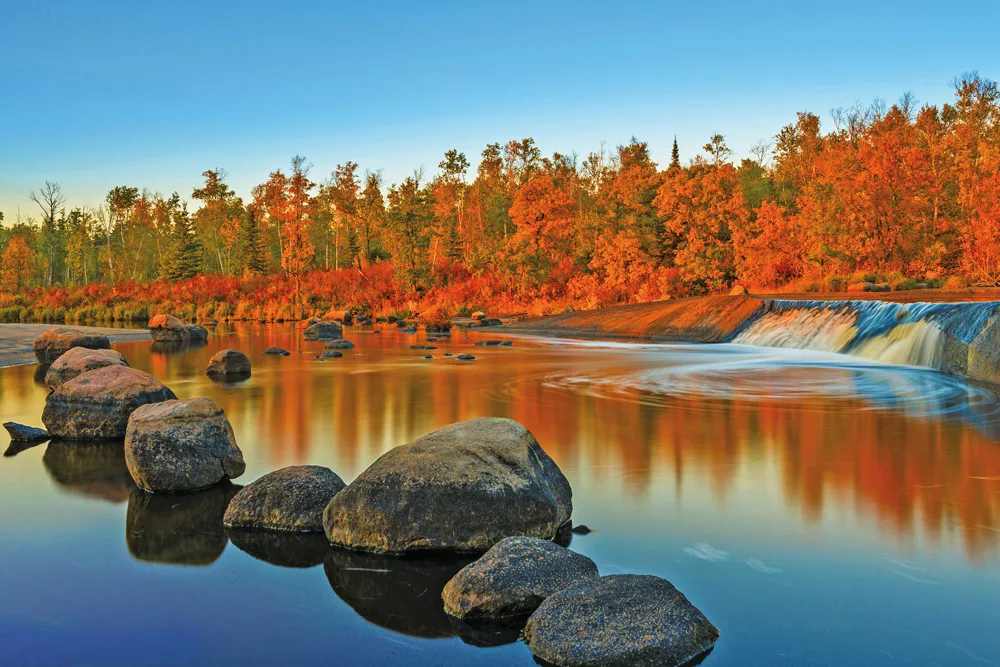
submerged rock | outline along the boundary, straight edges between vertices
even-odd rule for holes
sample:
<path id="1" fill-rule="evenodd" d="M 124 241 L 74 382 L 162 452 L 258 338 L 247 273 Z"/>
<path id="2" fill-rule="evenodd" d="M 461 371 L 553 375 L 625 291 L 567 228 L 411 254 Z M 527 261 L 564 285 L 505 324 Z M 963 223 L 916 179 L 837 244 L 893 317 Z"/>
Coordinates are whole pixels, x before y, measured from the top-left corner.
<path id="1" fill-rule="evenodd" d="M 332 350 L 352 349 L 356 346 L 351 342 L 346 340 L 340 339 L 342 340 L 336 340 L 326 343 L 325 349 Z"/>
<path id="2" fill-rule="evenodd" d="M 223 480 L 237 478 L 245 471 L 245 463 L 230 424 L 221 408 L 213 400 L 201 397 L 182 401 L 173 400 L 136 409 L 129 421 L 125 442 L 125 452 L 128 469 L 136 483 L 144 490 L 155 493 L 191 492 L 214 485 Z"/>
<path id="3" fill-rule="evenodd" d="M 471 361 L 476 359 L 475 355 L 467 354 L 460 354 L 454 358 L 461 361 Z"/>
<path id="4" fill-rule="evenodd" d="M 254 558 L 275 566 L 291 568 L 310 568 L 322 564 L 327 553 L 331 548 L 324 535 L 312 533 L 293 533 L 264 530 L 242 529 L 231 529 L 227 531 L 230 542 L 242 551 Z"/>
<path id="5" fill-rule="evenodd" d="M 286 467 L 270 473 L 245 486 L 234 498 L 226 512 L 224 522 L 229 528 L 262 528 L 281 531 L 302 532 L 321 532 L 323 528 L 323 511 L 332 498 L 346 486 L 338 475 L 328 468 L 314 465 Z"/>
<path id="6" fill-rule="evenodd" d="M 325 573 L 333 591 L 362 618 L 378 626 L 409 636 L 427 638 L 442 638 L 455 636 L 456 630 L 443 608 L 441 592 L 446 583 L 471 560 L 467 557 L 439 554 L 410 558 L 405 558 L 347 551 L 335 547 L 330 549 L 324 562 Z"/>
<path id="7" fill-rule="evenodd" d="M 263 354 L 267 355 L 276 356 L 290 356 L 290 352 L 282 348 L 278 347 L 272 347 L 265 350 Z"/>
<path id="8" fill-rule="evenodd" d="M 597 579 L 599 575 L 597 566 L 591 559 L 562 547 L 550 541 L 531 537 L 509 537 L 497 543 L 478 560 L 462 569 L 444 588 L 442 595 L 446 613 L 465 620 L 479 619 L 526 618 L 549 596 L 571 585 Z"/>
<path id="9" fill-rule="evenodd" d="M 33 343 L 33 351 L 39 363 L 43 365 L 50 365 L 70 349 L 79 347 L 91 349 L 110 349 L 110 341 L 107 336 L 69 328 L 62 327 L 49 330 L 36 337 Z"/>
<path id="10" fill-rule="evenodd" d="M 53 481 L 60 487 L 76 495 L 117 503 L 126 501 L 131 491 L 136 488 L 126 465 L 122 440 L 91 442 L 53 440 L 48 444 L 42 458 L 43 464 Z"/>
<path id="11" fill-rule="evenodd" d="M 482 418 L 453 424 L 385 453 L 332 500 L 324 512 L 324 530 L 332 543 L 349 548 L 379 552 L 399 553 L 432 550 L 482 553 L 505 537 L 524 535 L 552 539 L 572 514 L 572 493 L 568 481 L 526 428 L 513 420 L 501 418 Z"/>
<path id="12" fill-rule="evenodd" d="M 524 632 L 525 639 L 536 658 L 554 666 L 635 667 L 678 667 L 711 649 L 719 637 L 719 630 L 668 581 L 651 575 L 613 575 L 571 586 L 547 598 L 530 618 Z"/>
<path id="13" fill-rule="evenodd" d="M 150 331 L 152 339 L 157 342 L 169 342 L 176 343 L 187 342 L 191 338 L 188 326 L 181 320 L 173 316 L 165 314 L 156 314 L 149 321 L 147 327 Z"/>
<path id="14" fill-rule="evenodd" d="M 128 366 L 123 354 L 109 349 L 93 349 L 78 347 L 69 350 L 58 358 L 48 369 L 45 376 L 45 384 L 51 389 L 56 389 L 65 383 L 86 372 L 113 365 Z"/>
<path id="15" fill-rule="evenodd" d="M 343 353 L 337 350 L 328 350 L 323 352 L 322 357 L 325 358 L 338 358 L 343 357 Z"/>
<path id="16" fill-rule="evenodd" d="M 225 349 L 215 354 L 210 360 L 206 372 L 210 376 L 219 378 L 234 377 L 245 377 L 251 375 L 251 364 L 247 355 L 239 351 L 231 349 Z"/>
<path id="17" fill-rule="evenodd" d="M 174 393 L 150 374 L 125 366 L 113 365 L 86 372 L 63 384 L 48 397 L 42 415 L 42 422 L 53 437 L 82 440 L 105 439 L 119 439 L 124 437 L 129 418 L 133 411 L 144 405 L 175 399 Z"/>
<path id="18" fill-rule="evenodd" d="M 230 500 L 241 487 L 225 482 L 200 492 L 180 496 L 151 494 L 134 487 L 129 497 L 126 519 L 126 543 L 129 553 L 137 560 L 148 562 L 192 566 L 207 566 L 216 561 L 223 552 L 228 542 L 228 536 L 222 522 L 223 514 Z"/>
<path id="19" fill-rule="evenodd" d="M 328 321 L 321 321 L 311 325 L 304 330 L 305 340 L 328 340 L 341 339 L 343 330 L 342 325 L 336 322 Z"/>

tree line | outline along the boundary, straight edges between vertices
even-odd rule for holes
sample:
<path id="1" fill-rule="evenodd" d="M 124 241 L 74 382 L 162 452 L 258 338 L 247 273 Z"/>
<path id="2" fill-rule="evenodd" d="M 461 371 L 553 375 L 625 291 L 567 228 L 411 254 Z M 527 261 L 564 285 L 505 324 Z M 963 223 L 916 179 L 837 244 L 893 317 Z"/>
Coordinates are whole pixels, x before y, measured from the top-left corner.
<path id="1" fill-rule="evenodd" d="M 207 170 L 188 200 L 128 185 L 114 186 L 98 208 L 67 208 L 59 184 L 48 182 L 31 194 L 38 218 L 0 227 L 0 290 L 13 294 L 32 287 L 184 280 L 199 274 L 244 277 L 282 274 L 300 297 L 301 278 L 310 271 L 348 269 L 364 275 L 375 264 L 390 264 L 396 280 L 417 293 L 466 275 L 490 275 L 514 295 L 542 295 L 596 305 L 721 291 L 738 282 L 757 288 L 839 289 L 856 280 L 939 283 L 949 277 L 982 284 L 1000 285 L 1000 105 L 997 84 L 974 73 L 957 78 L 953 103 L 921 106 L 908 94 L 891 106 L 881 102 L 832 111 L 832 126 L 822 129 L 819 116 L 803 113 L 737 163 L 722 134 L 711 137 L 700 154 L 682 163 L 675 139 L 670 162 L 664 168 L 652 161 L 647 144 L 636 139 L 611 151 L 544 156 L 532 138 L 487 145 L 474 172 L 465 154 L 448 150 L 432 176 L 418 170 L 397 184 L 385 184 L 379 171 L 362 171 L 356 162 L 346 161 L 318 183 L 305 157 L 294 157 L 287 169 L 275 170 L 244 199 L 232 190 L 222 169 Z"/>

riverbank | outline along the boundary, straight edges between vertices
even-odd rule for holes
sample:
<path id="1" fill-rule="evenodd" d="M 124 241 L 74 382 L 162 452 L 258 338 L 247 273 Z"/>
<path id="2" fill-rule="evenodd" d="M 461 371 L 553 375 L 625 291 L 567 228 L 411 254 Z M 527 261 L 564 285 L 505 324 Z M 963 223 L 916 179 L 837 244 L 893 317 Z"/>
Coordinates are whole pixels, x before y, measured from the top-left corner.
<path id="1" fill-rule="evenodd" d="M 12 366 L 35 363 L 35 358 L 32 346 L 34 340 L 38 335 L 56 327 L 50 324 L 0 324 L 0 367 Z M 147 329 L 132 329 L 105 327 L 73 326 L 69 328 L 107 335 L 112 343 L 128 341 L 149 339 L 150 335 Z"/>

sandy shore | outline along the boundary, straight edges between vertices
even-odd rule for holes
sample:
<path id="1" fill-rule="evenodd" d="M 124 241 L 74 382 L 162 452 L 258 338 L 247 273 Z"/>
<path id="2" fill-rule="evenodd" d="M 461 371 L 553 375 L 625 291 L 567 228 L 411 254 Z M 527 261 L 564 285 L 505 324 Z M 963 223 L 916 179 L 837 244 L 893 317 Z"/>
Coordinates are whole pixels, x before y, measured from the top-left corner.
<path id="1" fill-rule="evenodd" d="M 42 333 L 57 326 L 50 324 L 0 324 L 0 367 L 36 363 L 32 347 L 34 339 Z M 125 341 L 149 339 L 150 335 L 147 329 L 130 329 L 75 326 L 70 328 L 106 334 L 112 343 Z"/>

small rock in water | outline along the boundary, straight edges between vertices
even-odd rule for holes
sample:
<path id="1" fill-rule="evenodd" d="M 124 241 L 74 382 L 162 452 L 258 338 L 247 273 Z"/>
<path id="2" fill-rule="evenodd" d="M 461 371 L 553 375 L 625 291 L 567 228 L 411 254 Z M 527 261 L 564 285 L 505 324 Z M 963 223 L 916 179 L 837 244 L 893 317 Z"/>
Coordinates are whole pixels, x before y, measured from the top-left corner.
<path id="1" fill-rule="evenodd" d="M 309 326 L 305 329 L 304 334 L 306 340 L 333 340 L 342 338 L 343 327 L 339 323 L 330 321 L 320 321 Z"/>
<path id="2" fill-rule="evenodd" d="M 500 340 L 485 340 L 483 341 L 479 341 L 474 344 L 477 346 L 498 346 L 502 345 L 504 341 Z"/>
<path id="3" fill-rule="evenodd" d="M 7 431 L 10 437 L 12 443 L 25 444 L 31 443 L 38 444 L 47 441 L 50 437 L 47 431 L 41 428 L 33 427 L 20 424 L 13 422 L 6 422 L 2 425 Z"/>
<path id="4" fill-rule="evenodd" d="M 173 316 L 165 314 L 157 314 L 150 319 L 147 325 L 154 342 L 171 342 L 180 343 L 189 341 L 191 336 L 188 326 L 181 320 Z"/>
<path id="5" fill-rule="evenodd" d="M 444 353 L 443 357 L 444 356 L 446 357 L 450 357 L 454 356 L 453 353 Z"/>
<path id="6" fill-rule="evenodd" d="M 579 524 L 574 526 L 571 530 L 572 533 L 580 535 L 585 535 L 589 534 L 593 532 L 587 525 L 583 524 Z"/>
<path id="7" fill-rule="evenodd" d="M 196 341 L 207 340 L 208 332 L 206 328 L 197 324 L 187 324 L 186 328 L 189 338 Z"/>
<path id="8" fill-rule="evenodd" d="M 241 376 L 249 376 L 251 373 L 251 364 L 249 359 L 246 354 L 232 349 L 225 349 L 215 354 L 210 360 L 206 372 L 209 376 L 218 377 Z"/>
<path id="9" fill-rule="evenodd" d="M 434 358 L 433 355 L 425 355 L 423 358 L 426 360 L 432 359 Z"/>
<path id="10" fill-rule="evenodd" d="M 343 357 L 343 353 L 339 351 L 335 350 L 326 350 L 322 355 L 323 358 L 338 358 Z"/>
<path id="11" fill-rule="evenodd" d="M 188 492 L 206 488 L 226 479 L 238 478 L 245 470 L 245 463 L 231 426 L 223 410 L 212 399 L 200 397 L 183 401 L 174 400 L 143 406 L 134 411 L 129 420 L 125 440 L 126 462 L 130 473 L 138 486 L 151 493 L 169 493 Z"/>
<path id="12" fill-rule="evenodd" d="M 402 329 L 402 333 L 411 334 L 415 334 L 418 330 L 414 327 L 411 326 L 404 329 Z"/>
<path id="13" fill-rule="evenodd" d="M 297 532 L 318 532 L 323 530 L 322 517 L 324 509 L 333 497 L 346 486 L 338 475 L 328 468 L 320 466 L 306 465 L 286 467 L 270 473 L 245 486 L 231 501 L 224 517 L 225 526 L 232 528 L 262 528 L 274 530 Z"/>
<path id="14" fill-rule="evenodd" d="M 590 665 L 597 667 L 679 667 L 710 650 L 719 637 L 719 630 L 668 581 L 651 575 L 613 575 L 567 587 L 547 598 L 530 618 L 524 632 L 525 640 L 535 657 L 556 667 Z"/>
<path id="15" fill-rule="evenodd" d="M 458 360 L 465 361 L 469 361 L 474 360 L 477 358 L 476 357 L 470 354 L 461 354 L 456 357 L 454 357 Z"/>
<path id="16" fill-rule="evenodd" d="M 278 347 L 272 347 L 265 350 L 263 354 L 267 355 L 276 356 L 290 356 L 290 352 L 282 348 Z"/>
<path id="17" fill-rule="evenodd" d="M 331 350 L 346 349 L 352 349 L 356 346 L 352 342 L 342 339 L 329 342 L 325 345 L 325 349 Z"/>
<path id="18" fill-rule="evenodd" d="M 475 562 L 465 567 L 445 586 L 442 595 L 446 613 L 465 620 L 478 619 L 526 618 L 549 596 L 571 585 L 600 578 L 597 565 L 590 559 L 547 540 L 531 537 L 510 537 L 500 541 Z"/>
<path id="19" fill-rule="evenodd" d="M 428 337 L 425 339 L 429 342 L 437 342 L 439 339 L 436 337 Z"/>

